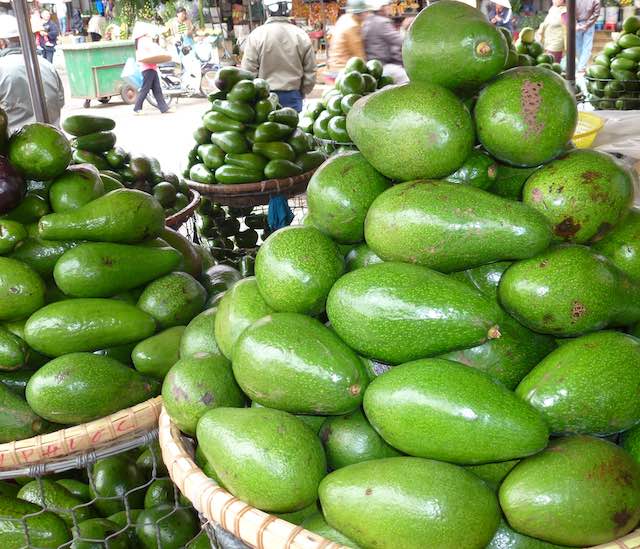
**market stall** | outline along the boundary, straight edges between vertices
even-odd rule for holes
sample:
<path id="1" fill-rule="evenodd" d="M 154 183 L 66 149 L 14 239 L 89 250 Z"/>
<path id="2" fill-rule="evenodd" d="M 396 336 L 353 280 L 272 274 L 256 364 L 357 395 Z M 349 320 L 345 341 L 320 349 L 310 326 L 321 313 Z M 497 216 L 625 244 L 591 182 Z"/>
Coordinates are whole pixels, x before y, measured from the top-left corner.
<path id="1" fill-rule="evenodd" d="M 467 4 L 442 0 L 423 10 L 408 31 L 403 53 L 410 84 L 390 87 L 376 62 L 352 59 L 332 90 L 301 115 L 282 106 L 267 82 L 235 67 L 224 68 L 197 128 L 183 177 L 164 172 L 159 161 L 118 148 L 112 119 L 84 115 L 64 119 L 61 130 L 38 121 L 8 137 L 0 110 L 0 415 L 0 536 L 8 549 L 23 547 L 201 548 L 330 549 L 498 549 L 505 546 L 639 548 L 640 500 L 640 241 L 640 213 L 632 208 L 637 180 L 633 167 L 597 150 L 636 151 L 637 121 L 632 112 L 612 116 L 597 137 L 582 130 L 572 83 L 575 66 L 567 64 L 568 83 L 546 62 L 521 67 L 514 42 Z M 193 215 L 195 232 L 168 228 Z M 352 149 L 320 152 L 317 139 Z M 534 41 L 522 36 L 519 44 L 532 55 Z M 40 98 L 37 79 L 32 77 L 34 103 Z M 293 195 L 300 210 L 288 211 Z"/>

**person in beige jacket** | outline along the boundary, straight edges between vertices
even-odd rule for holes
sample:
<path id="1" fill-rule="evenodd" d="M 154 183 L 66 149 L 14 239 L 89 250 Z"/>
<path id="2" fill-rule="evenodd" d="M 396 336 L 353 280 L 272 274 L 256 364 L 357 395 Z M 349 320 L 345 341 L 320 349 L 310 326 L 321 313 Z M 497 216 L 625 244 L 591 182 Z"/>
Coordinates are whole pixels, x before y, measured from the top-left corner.
<path id="1" fill-rule="evenodd" d="M 347 62 L 353 56 L 365 58 L 365 51 L 362 30 L 362 25 L 367 16 L 370 9 L 365 0 L 348 0 L 345 9 L 345 14 L 339 17 L 331 32 L 329 44 L 328 61 L 328 68 L 332 71 L 336 72 L 344 68 Z"/>
<path id="2" fill-rule="evenodd" d="M 245 43 L 242 68 L 249 71 L 266 80 L 271 88 L 278 96 L 281 105 L 291 107 L 300 112 L 302 108 L 303 98 L 313 90 L 316 80 L 316 67 L 315 52 L 310 38 L 303 30 L 290 21 L 289 17 L 292 7 L 292 2 L 277 0 L 265 0 L 264 4 L 269 16 L 264 24 L 251 32 Z"/>

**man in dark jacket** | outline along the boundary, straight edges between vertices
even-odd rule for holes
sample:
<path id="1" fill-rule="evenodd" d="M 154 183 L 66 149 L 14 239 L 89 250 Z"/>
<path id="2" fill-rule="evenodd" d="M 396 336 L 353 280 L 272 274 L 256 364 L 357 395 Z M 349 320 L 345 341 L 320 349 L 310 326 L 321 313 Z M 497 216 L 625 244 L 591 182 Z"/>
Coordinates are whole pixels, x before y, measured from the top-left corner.
<path id="1" fill-rule="evenodd" d="M 367 60 L 377 59 L 383 64 L 384 74 L 393 77 L 396 84 L 407 82 L 408 78 L 403 68 L 402 55 L 403 34 L 396 29 L 392 21 L 387 15 L 389 0 L 376 0 L 371 3 L 372 14 L 365 19 L 362 28 L 362 33 Z"/>
<path id="2" fill-rule="evenodd" d="M 43 30 L 41 33 L 42 38 L 43 56 L 46 59 L 51 63 L 53 63 L 53 58 L 59 33 L 59 27 L 51 18 L 51 13 L 47 10 L 42 10 L 41 15 L 43 22 Z"/>

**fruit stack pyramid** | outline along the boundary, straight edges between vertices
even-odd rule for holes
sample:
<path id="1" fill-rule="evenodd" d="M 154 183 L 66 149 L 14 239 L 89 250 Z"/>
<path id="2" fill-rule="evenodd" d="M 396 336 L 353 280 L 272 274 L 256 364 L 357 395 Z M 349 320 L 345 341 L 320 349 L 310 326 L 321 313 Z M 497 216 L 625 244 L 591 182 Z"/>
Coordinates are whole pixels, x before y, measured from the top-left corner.
<path id="1" fill-rule="evenodd" d="M 119 188 L 132 188 L 152 194 L 162 205 L 168 217 L 186 208 L 189 202 L 189 190 L 184 180 L 172 173 L 163 172 L 158 159 L 141 155 L 131 155 L 120 147 L 116 147 L 116 137 L 112 130 L 115 128 L 115 122 L 111 118 L 82 115 L 74 115 L 65 119 L 62 124 L 64 131 L 75 137 L 71 141 L 73 149 L 72 161 L 76 164 L 91 164 L 100 171 L 100 176 L 107 192 Z"/>
<path id="2" fill-rule="evenodd" d="M 264 79 L 256 78 L 251 73 L 235 67 L 224 67 L 219 73 L 216 84 L 221 91 L 210 96 L 211 108 L 202 116 L 202 126 L 196 129 L 193 135 L 196 144 L 189 154 L 187 168 L 184 175 L 196 183 L 212 185 L 252 183 L 264 180 L 285 178 L 302 174 L 315 168 L 324 161 L 326 155 L 316 150 L 312 136 L 298 128 L 298 114 L 293 108 L 282 108 L 275 93 L 270 91 L 268 83 Z"/>
<path id="3" fill-rule="evenodd" d="M 177 232 L 164 227 L 165 213 L 160 203 L 151 195 L 136 189 L 117 188 L 109 192 L 97 169 L 89 164 L 70 165 L 73 148 L 60 130 L 46 124 L 30 124 L 8 138 L 5 131 L 0 132 L 0 442 L 7 442 L 99 418 L 157 396 L 166 370 L 178 359 L 178 347 L 186 325 L 203 310 L 208 294 L 196 277 L 216 263 L 211 256 Z"/>
<path id="4" fill-rule="evenodd" d="M 506 68 L 512 68 L 518 66 L 537 66 L 549 69 L 559 74 L 562 73 L 561 65 L 555 61 L 553 56 L 544 52 L 543 46 L 535 40 L 535 30 L 529 27 L 525 27 L 520 31 L 518 39 L 513 42 L 511 35 L 508 29 L 501 28 L 502 31 L 510 46 L 507 61 Z"/>
<path id="5" fill-rule="evenodd" d="M 596 56 L 592 65 L 588 67 L 586 72 L 587 88 L 590 103 L 597 109 L 608 109 L 631 110 L 640 108 L 640 16 L 631 16 L 623 21 L 623 30 L 615 41 L 608 42 L 604 47 L 602 52 Z"/>
<path id="6" fill-rule="evenodd" d="M 308 186 L 308 217 L 304 225 L 275 230 L 258 249 L 254 276 L 237 281 L 208 313 L 214 318 L 215 345 L 205 354 L 182 357 L 168 372 L 161 387 L 166 410 L 183 433 L 197 440 L 196 458 L 203 471 L 240 500 L 353 548 L 401 549 L 591 546 L 621 538 L 640 523 L 640 358 L 640 214 L 632 209 L 633 175 L 606 153 L 574 149 L 571 142 L 577 121 L 576 101 L 562 77 L 543 67 L 517 67 L 503 72 L 510 44 L 477 10 L 454 0 L 442 0 L 424 9 L 409 28 L 402 51 L 409 84 L 384 88 L 354 102 L 346 118 L 346 129 L 359 151 L 334 156 L 317 170 Z M 480 169 L 461 170 L 470 157 L 476 165 L 480 153 L 491 161 Z M 470 110 L 460 99 L 477 96 Z M 339 246 L 351 246 L 347 263 Z"/>
<path id="7" fill-rule="evenodd" d="M 352 142 L 346 130 L 346 116 L 355 102 L 362 97 L 393 83 L 393 79 L 388 76 L 383 76 L 383 67 L 379 60 L 371 60 L 367 62 L 357 56 L 349 59 L 344 69 L 337 76 L 334 87 L 325 92 L 321 100 L 308 102 L 299 122 L 299 127 L 304 131 L 312 134 L 316 137 L 323 140 L 330 140 L 338 144 L 347 144 Z"/>

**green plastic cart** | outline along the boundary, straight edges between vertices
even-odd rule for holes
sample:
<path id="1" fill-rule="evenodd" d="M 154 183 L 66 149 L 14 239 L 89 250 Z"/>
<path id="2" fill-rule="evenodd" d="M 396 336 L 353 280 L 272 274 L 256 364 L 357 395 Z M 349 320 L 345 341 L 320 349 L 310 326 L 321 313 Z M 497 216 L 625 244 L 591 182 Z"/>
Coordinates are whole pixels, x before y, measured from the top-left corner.
<path id="1" fill-rule="evenodd" d="M 63 47 L 65 63 L 72 97 L 85 99 L 85 108 L 89 108 L 91 100 L 97 100 L 103 103 L 107 103 L 111 97 L 120 95 L 125 103 L 130 104 L 134 103 L 137 95 L 137 89 L 130 84 L 124 82 L 121 76 L 122 70 L 128 58 L 135 57 L 135 50 L 134 41 L 130 40 L 88 42 L 67 45 Z"/>

